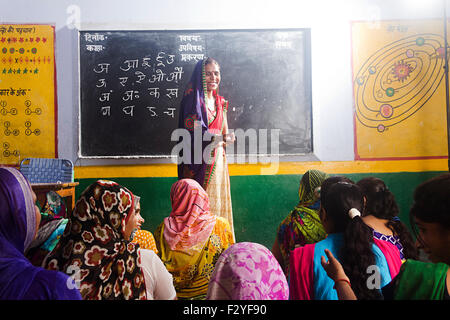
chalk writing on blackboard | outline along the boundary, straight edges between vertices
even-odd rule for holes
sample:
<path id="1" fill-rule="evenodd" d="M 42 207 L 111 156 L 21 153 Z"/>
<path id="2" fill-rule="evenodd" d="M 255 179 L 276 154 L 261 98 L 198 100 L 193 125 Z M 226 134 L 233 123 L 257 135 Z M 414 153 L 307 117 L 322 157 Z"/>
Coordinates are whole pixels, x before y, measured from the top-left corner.
<path id="1" fill-rule="evenodd" d="M 115 78 L 106 79 L 109 73 L 123 72 L 126 74 L 133 72 L 131 76 L 126 76 L 122 73 L 116 78 L 119 85 L 115 87 L 125 89 L 119 93 L 122 102 L 132 102 L 140 99 L 142 95 L 140 90 L 128 90 L 130 85 L 133 86 L 136 84 L 142 85 L 151 84 L 145 88 L 149 97 L 159 100 L 161 97 L 161 88 L 164 92 L 164 97 L 171 99 L 178 99 L 179 86 L 162 88 L 158 85 L 165 82 L 165 84 L 172 83 L 177 84 L 183 79 L 184 71 L 183 66 L 176 65 L 176 55 L 167 53 L 163 51 L 159 51 L 153 58 L 149 56 L 135 59 L 126 59 L 122 60 L 118 67 L 119 70 L 113 70 L 110 62 L 100 62 L 91 69 L 93 73 L 100 76 L 96 80 L 95 88 L 103 88 L 114 87 L 108 85 Z M 112 89 L 105 92 L 98 91 L 98 102 L 110 103 L 115 90 Z M 174 119 L 176 108 L 171 105 L 161 109 L 160 115 L 165 115 Z M 133 117 L 136 105 L 128 105 L 122 107 L 122 113 L 126 116 Z M 107 117 L 111 117 L 111 105 L 102 105 L 98 107 L 102 116 Z M 96 39 L 107 39 L 107 37 L 101 34 L 86 34 L 85 38 L 92 42 Z M 202 45 L 196 46 L 189 45 L 180 45 L 181 51 L 192 50 L 198 50 L 202 49 Z M 150 113 L 150 117 L 158 116 L 155 106 L 146 106 Z M 148 68 L 156 69 L 153 73 L 148 73 Z"/>
<path id="2" fill-rule="evenodd" d="M 208 56 L 214 57 L 221 64 L 222 78 L 220 92 L 229 102 L 228 119 L 229 129 L 256 130 L 279 130 L 280 144 L 280 154 L 304 154 L 312 151 L 311 111 L 309 60 L 309 31 L 303 29 L 289 30 L 211 30 L 189 31 L 185 30 L 161 31 L 138 30 L 106 31 L 93 30 L 80 31 L 80 157 L 170 157 L 176 141 L 171 140 L 171 134 L 178 126 L 178 115 L 181 99 L 196 63 Z M 255 151 L 242 151 L 247 154 Z"/>

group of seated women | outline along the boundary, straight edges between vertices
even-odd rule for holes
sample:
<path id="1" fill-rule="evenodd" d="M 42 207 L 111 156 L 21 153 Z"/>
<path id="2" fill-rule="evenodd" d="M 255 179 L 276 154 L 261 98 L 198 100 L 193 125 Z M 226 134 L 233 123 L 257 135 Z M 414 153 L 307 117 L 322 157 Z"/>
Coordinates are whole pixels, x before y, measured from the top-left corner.
<path id="1" fill-rule="evenodd" d="M 141 229 L 140 198 L 127 188 L 113 181 L 99 180 L 84 190 L 64 224 L 54 223 L 63 229 L 39 266 L 28 259 L 31 245 L 39 236 L 38 230 L 41 223 L 41 212 L 35 205 L 36 197 L 28 182 L 18 170 L 10 167 L 0 167 L 0 299 L 65 299 L 69 300 L 134 299 L 280 300 L 295 299 L 447 299 L 449 290 L 450 238 L 450 174 L 445 174 L 425 182 L 416 189 L 410 214 L 419 229 L 416 244 L 406 226 L 398 218 L 399 211 L 393 195 L 382 180 L 373 177 L 365 178 L 355 183 L 347 178 L 338 176 L 331 177 L 317 170 L 309 170 L 302 176 L 299 192 L 300 202 L 279 225 L 272 251 L 260 244 L 251 242 L 234 242 L 229 222 L 211 213 L 207 192 L 193 179 L 181 179 L 173 184 L 170 193 L 172 212 L 159 225 L 154 234 Z M 431 262 L 419 262 L 418 247 L 429 255 Z"/>

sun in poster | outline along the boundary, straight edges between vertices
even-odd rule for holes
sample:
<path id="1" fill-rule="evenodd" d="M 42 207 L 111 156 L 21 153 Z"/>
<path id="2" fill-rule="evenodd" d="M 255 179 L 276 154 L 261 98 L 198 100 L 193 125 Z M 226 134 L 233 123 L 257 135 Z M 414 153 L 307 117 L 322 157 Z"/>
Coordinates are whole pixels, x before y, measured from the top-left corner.
<path id="1" fill-rule="evenodd" d="M 446 156 L 441 143 L 436 143 L 431 147 L 424 148 L 421 144 L 425 142 L 422 137 L 436 137 L 436 132 L 440 130 L 442 141 L 446 146 L 446 135 L 445 124 L 440 121 L 427 125 L 438 114 L 445 117 L 445 104 L 442 104 L 442 90 L 444 75 L 444 38 L 437 33 L 416 33 L 409 35 L 404 33 L 389 34 L 388 28 L 378 30 L 378 37 L 387 39 L 382 46 L 374 47 L 363 38 L 364 30 L 362 25 L 357 25 L 358 31 L 354 36 L 361 34 L 361 38 L 353 39 L 358 48 L 357 52 L 366 52 L 367 56 L 363 59 L 359 57 L 360 64 L 354 66 L 354 88 L 356 159 L 405 158 Z M 405 30 L 413 30 L 414 23 L 410 22 L 411 26 Z M 417 139 L 419 133 L 423 139 Z M 366 49 L 373 47 L 372 52 Z M 373 30 L 365 30 L 373 34 Z"/>

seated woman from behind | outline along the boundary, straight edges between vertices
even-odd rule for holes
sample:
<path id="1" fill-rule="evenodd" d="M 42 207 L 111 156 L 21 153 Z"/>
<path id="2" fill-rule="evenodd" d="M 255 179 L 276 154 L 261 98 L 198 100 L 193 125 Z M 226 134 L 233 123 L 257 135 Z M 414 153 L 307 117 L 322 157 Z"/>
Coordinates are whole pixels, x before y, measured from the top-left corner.
<path id="1" fill-rule="evenodd" d="M 30 261 L 25 257 L 24 253 L 36 236 L 41 216 L 39 208 L 35 206 L 36 196 L 25 177 L 16 169 L 9 167 L 1 167 L 0 173 L 0 300 L 81 300 L 81 295 L 69 277 L 64 273 L 46 270 L 32 265 Z"/>
<path id="2" fill-rule="evenodd" d="M 291 253 L 290 264 L 290 298 L 304 300 L 336 300 L 338 297 L 332 281 L 321 266 L 321 258 L 324 254 L 326 248 L 342 263 L 357 297 L 361 299 L 382 299 L 380 288 L 391 281 L 391 274 L 396 275 L 391 268 L 401 263 L 397 247 L 388 243 L 381 248 L 374 244 L 372 230 L 360 219 L 364 204 L 363 194 L 360 188 L 352 183 L 339 182 L 331 185 L 326 192 L 321 192 L 321 201 L 320 218 L 325 229 L 328 234 L 327 238 L 315 244 L 309 244 L 303 247 L 297 248 Z M 388 261 L 386 257 L 394 257 L 395 261 Z"/>
<path id="3" fill-rule="evenodd" d="M 233 245 L 226 250 L 220 257 L 217 262 L 209 284 L 206 300 L 288 300 L 289 296 L 289 287 L 282 269 L 278 262 L 270 251 L 261 244 L 248 242 L 241 242 Z"/>
<path id="4" fill-rule="evenodd" d="M 326 233 L 323 227 L 318 214 L 320 203 L 320 188 L 322 183 L 328 176 L 327 174 L 318 170 L 308 170 L 301 178 L 298 192 L 299 198 L 299 203 L 278 226 L 276 238 L 272 248 L 272 252 L 282 267 L 286 276 L 289 276 L 289 253 L 297 247 L 316 242 L 322 240 L 326 237 Z"/>
<path id="5" fill-rule="evenodd" d="M 79 285 L 83 299 L 95 300 L 132 299 L 156 299 L 165 300 L 174 299 L 176 295 L 172 282 L 172 277 L 167 271 L 159 258 L 153 251 L 139 248 L 139 246 L 129 241 L 131 233 L 139 224 L 140 218 L 140 211 L 136 210 L 137 202 L 133 192 L 113 181 L 98 180 L 85 190 L 76 204 L 62 238 L 54 249 L 46 258 L 44 265 L 49 269 L 60 270 L 78 277 Z"/>
<path id="6" fill-rule="evenodd" d="M 177 292 L 178 299 L 205 299 L 211 274 L 214 269 L 215 264 L 222 252 L 226 250 L 233 242 L 233 237 L 230 226 L 227 220 L 216 216 L 210 212 L 208 195 L 202 187 L 193 179 L 181 179 L 172 185 L 170 196 L 172 204 L 172 212 L 158 227 L 155 233 L 155 239 L 159 254 L 167 269 L 173 275 L 175 288 Z"/>
<path id="7" fill-rule="evenodd" d="M 399 210 L 394 196 L 381 179 L 373 177 L 367 177 L 358 181 L 357 184 L 362 190 L 365 198 L 365 207 L 362 219 L 372 230 L 375 241 L 387 241 L 395 245 L 398 249 L 403 262 L 407 259 L 418 259 L 418 252 L 413 239 L 405 224 L 398 219 Z"/>
<path id="8" fill-rule="evenodd" d="M 446 173 L 426 181 L 417 187 L 414 192 L 413 203 L 410 212 L 410 217 L 414 231 L 419 228 L 416 245 L 428 254 L 430 262 L 425 262 L 409 259 L 402 265 L 399 273 L 389 284 L 382 288 L 384 298 L 388 300 L 450 300 L 450 253 L 449 249 L 450 241 L 450 174 Z M 331 279 L 335 281 L 338 294 L 340 300 L 353 300 L 357 299 L 352 288 L 344 281 L 338 281 L 342 279 L 346 279 L 347 275 L 342 266 L 333 256 L 330 252 L 326 252 L 328 259 L 322 258 L 322 265 Z"/>

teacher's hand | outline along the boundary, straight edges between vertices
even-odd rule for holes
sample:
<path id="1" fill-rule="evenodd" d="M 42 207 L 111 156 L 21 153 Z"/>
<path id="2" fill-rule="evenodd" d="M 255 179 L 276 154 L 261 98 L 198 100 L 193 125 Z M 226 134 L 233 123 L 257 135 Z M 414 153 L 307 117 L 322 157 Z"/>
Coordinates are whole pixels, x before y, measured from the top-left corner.
<path id="1" fill-rule="evenodd" d="M 236 139 L 235 140 L 235 136 L 234 132 L 230 132 L 232 133 L 225 134 L 223 135 L 225 143 L 228 144 L 234 143 Z"/>

